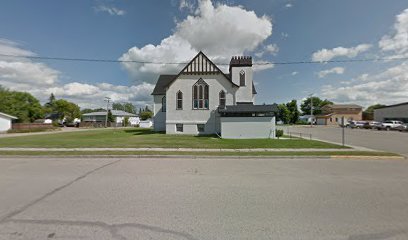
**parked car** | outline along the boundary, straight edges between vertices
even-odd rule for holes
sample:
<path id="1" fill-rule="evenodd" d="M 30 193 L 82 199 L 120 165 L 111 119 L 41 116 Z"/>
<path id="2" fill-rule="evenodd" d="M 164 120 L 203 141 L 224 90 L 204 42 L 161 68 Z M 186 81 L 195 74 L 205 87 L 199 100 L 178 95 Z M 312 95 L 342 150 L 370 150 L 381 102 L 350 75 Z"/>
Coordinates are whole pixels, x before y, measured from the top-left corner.
<path id="1" fill-rule="evenodd" d="M 349 127 L 352 128 L 363 128 L 364 126 L 367 122 L 365 121 L 351 121 Z"/>
<path id="2" fill-rule="evenodd" d="M 397 130 L 401 132 L 408 132 L 408 124 L 401 124 L 401 125 L 394 128 L 394 130 Z"/>
<path id="3" fill-rule="evenodd" d="M 377 128 L 381 127 L 382 123 L 381 122 L 371 121 L 370 122 L 366 122 L 363 127 L 365 129 L 379 129 Z"/>
<path id="4" fill-rule="evenodd" d="M 392 120 L 388 120 L 383 122 L 380 128 L 376 128 L 379 130 L 393 130 L 398 127 L 404 124 L 402 123 L 404 122 Z"/>

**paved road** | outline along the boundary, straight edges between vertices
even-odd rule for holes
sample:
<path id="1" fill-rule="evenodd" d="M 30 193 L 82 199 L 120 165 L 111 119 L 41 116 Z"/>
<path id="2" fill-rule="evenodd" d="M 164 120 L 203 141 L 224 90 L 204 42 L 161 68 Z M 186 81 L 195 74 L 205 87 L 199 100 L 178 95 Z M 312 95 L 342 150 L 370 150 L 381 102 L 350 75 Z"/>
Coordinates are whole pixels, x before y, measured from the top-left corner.
<path id="1" fill-rule="evenodd" d="M 364 147 L 379 150 L 397 153 L 402 154 L 408 157 L 408 133 L 404 132 L 392 131 L 384 131 L 360 129 L 351 129 L 345 128 L 345 138 L 346 144 L 351 145 Z M 280 126 L 279 128 L 292 132 L 312 134 L 313 138 L 329 141 L 342 144 L 342 137 L 341 128 L 339 127 L 315 126 L 311 128 L 310 126 L 296 126 L 284 127 Z"/>
<path id="2" fill-rule="evenodd" d="M 0 164 L 0 239 L 147 239 L 186 239 L 190 240 L 239 239 L 278 239 L 345 240 L 408 239 L 408 160 L 340 160 L 318 159 L 132 159 L 107 158 L 103 159 L 45 158 L 2 158 Z"/>

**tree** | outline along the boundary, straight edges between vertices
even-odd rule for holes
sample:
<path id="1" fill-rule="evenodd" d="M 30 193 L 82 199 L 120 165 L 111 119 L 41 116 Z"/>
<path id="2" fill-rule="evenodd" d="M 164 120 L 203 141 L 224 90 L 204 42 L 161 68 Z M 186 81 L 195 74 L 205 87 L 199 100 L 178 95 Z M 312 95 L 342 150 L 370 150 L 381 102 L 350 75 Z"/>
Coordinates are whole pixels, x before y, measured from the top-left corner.
<path id="1" fill-rule="evenodd" d="M 326 105 L 332 104 L 334 103 L 326 99 L 324 100 L 322 100 L 318 97 L 309 97 L 303 101 L 300 107 L 303 114 L 306 115 L 310 115 L 311 113 L 311 101 L 313 101 L 313 115 L 317 115 L 322 113 L 322 112 L 321 108 Z"/>
<path id="2" fill-rule="evenodd" d="M 283 122 L 284 124 L 288 124 L 290 121 L 290 112 L 286 105 L 284 104 L 279 104 L 278 107 L 278 113 L 277 120 L 279 120 Z"/>
<path id="3" fill-rule="evenodd" d="M 115 120 L 111 111 L 112 110 L 108 110 L 108 114 L 107 119 L 108 122 L 115 122 Z"/>
<path id="4" fill-rule="evenodd" d="M 379 104 L 374 104 L 376 105 L 372 105 L 366 108 L 366 110 L 364 110 L 362 116 L 363 114 L 363 119 L 366 120 L 373 120 L 374 118 L 374 110 L 385 106 L 387 105 Z"/>
<path id="5" fill-rule="evenodd" d="M 292 101 L 286 104 L 286 106 L 290 113 L 289 116 L 289 123 L 293 124 L 297 122 L 300 114 L 298 109 L 297 102 L 296 100 L 292 100 Z"/>
<path id="6" fill-rule="evenodd" d="M 127 103 L 113 103 L 112 105 L 112 109 L 115 110 L 120 110 L 130 113 L 136 114 L 136 110 L 135 106 L 131 103 L 125 102 Z"/>
<path id="7" fill-rule="evenodd" d="M 17 117 L 16 122 L 32 122 L 37 119 L 44 118 L 44 112 L 42 107 L 39 101 L 29 93 L 24 92 L 10 91 L 0 86 L 0 111 Z"/>
<path id="8" fill-rule="evenodd" d="M 80 118 L 81 114 L 81 112 L 79 106 L 73 103 L 63 99 L 59 99 L 59 100 L 54 101 L 54 107 L 53 111 L 54 113 L 58 113 L 61 119 L 63 119 L 65 118 L 67 122 L 71 122 L 76 118 Z"/>
<path id="9" fill-rule="evenodd" d="M 146 120 L 152 118 L 153 114 L 151 111 L 145 111 L 139 114 L 141 120 Z"/>

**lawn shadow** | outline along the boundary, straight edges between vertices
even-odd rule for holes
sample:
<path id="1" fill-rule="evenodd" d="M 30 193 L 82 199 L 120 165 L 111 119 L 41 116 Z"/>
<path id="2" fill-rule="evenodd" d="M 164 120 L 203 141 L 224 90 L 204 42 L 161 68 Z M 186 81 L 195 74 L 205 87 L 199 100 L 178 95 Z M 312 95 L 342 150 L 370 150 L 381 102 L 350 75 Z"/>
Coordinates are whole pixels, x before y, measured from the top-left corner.
<path id="1" fill-rule="evenodd" d="M 161 134 L 165 134 L 165 132 L 156 132 L 151 129 L 135 128 L 137 129 L 125 129 L 124 132 L 133 134 L 134 135 L 146 135 Z"/>

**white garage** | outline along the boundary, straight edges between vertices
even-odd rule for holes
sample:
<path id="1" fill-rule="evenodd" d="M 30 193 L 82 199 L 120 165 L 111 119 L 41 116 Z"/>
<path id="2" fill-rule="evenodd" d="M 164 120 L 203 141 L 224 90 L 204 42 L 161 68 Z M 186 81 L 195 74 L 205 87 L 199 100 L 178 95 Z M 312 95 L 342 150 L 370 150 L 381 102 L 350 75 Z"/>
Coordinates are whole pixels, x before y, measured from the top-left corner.
<path id="1" fill-rule="evenodd" d="M 0 132 L 5 132 L 12 128 L 12 120 L 18 119 L 16 117 L 0 112 Z"/>
<path id="2" fill-rule="evenodd" d="M 276 105 L 263 105 L 242 104 L 238 105 L 234 105 L 221 107 L 217 110 L 220 114 L 221 134 L 221 138 L 232 139 L 238 139 L 275 138 L 276 127 L 275 122 L 275 112 L 277 112 Z"/>

